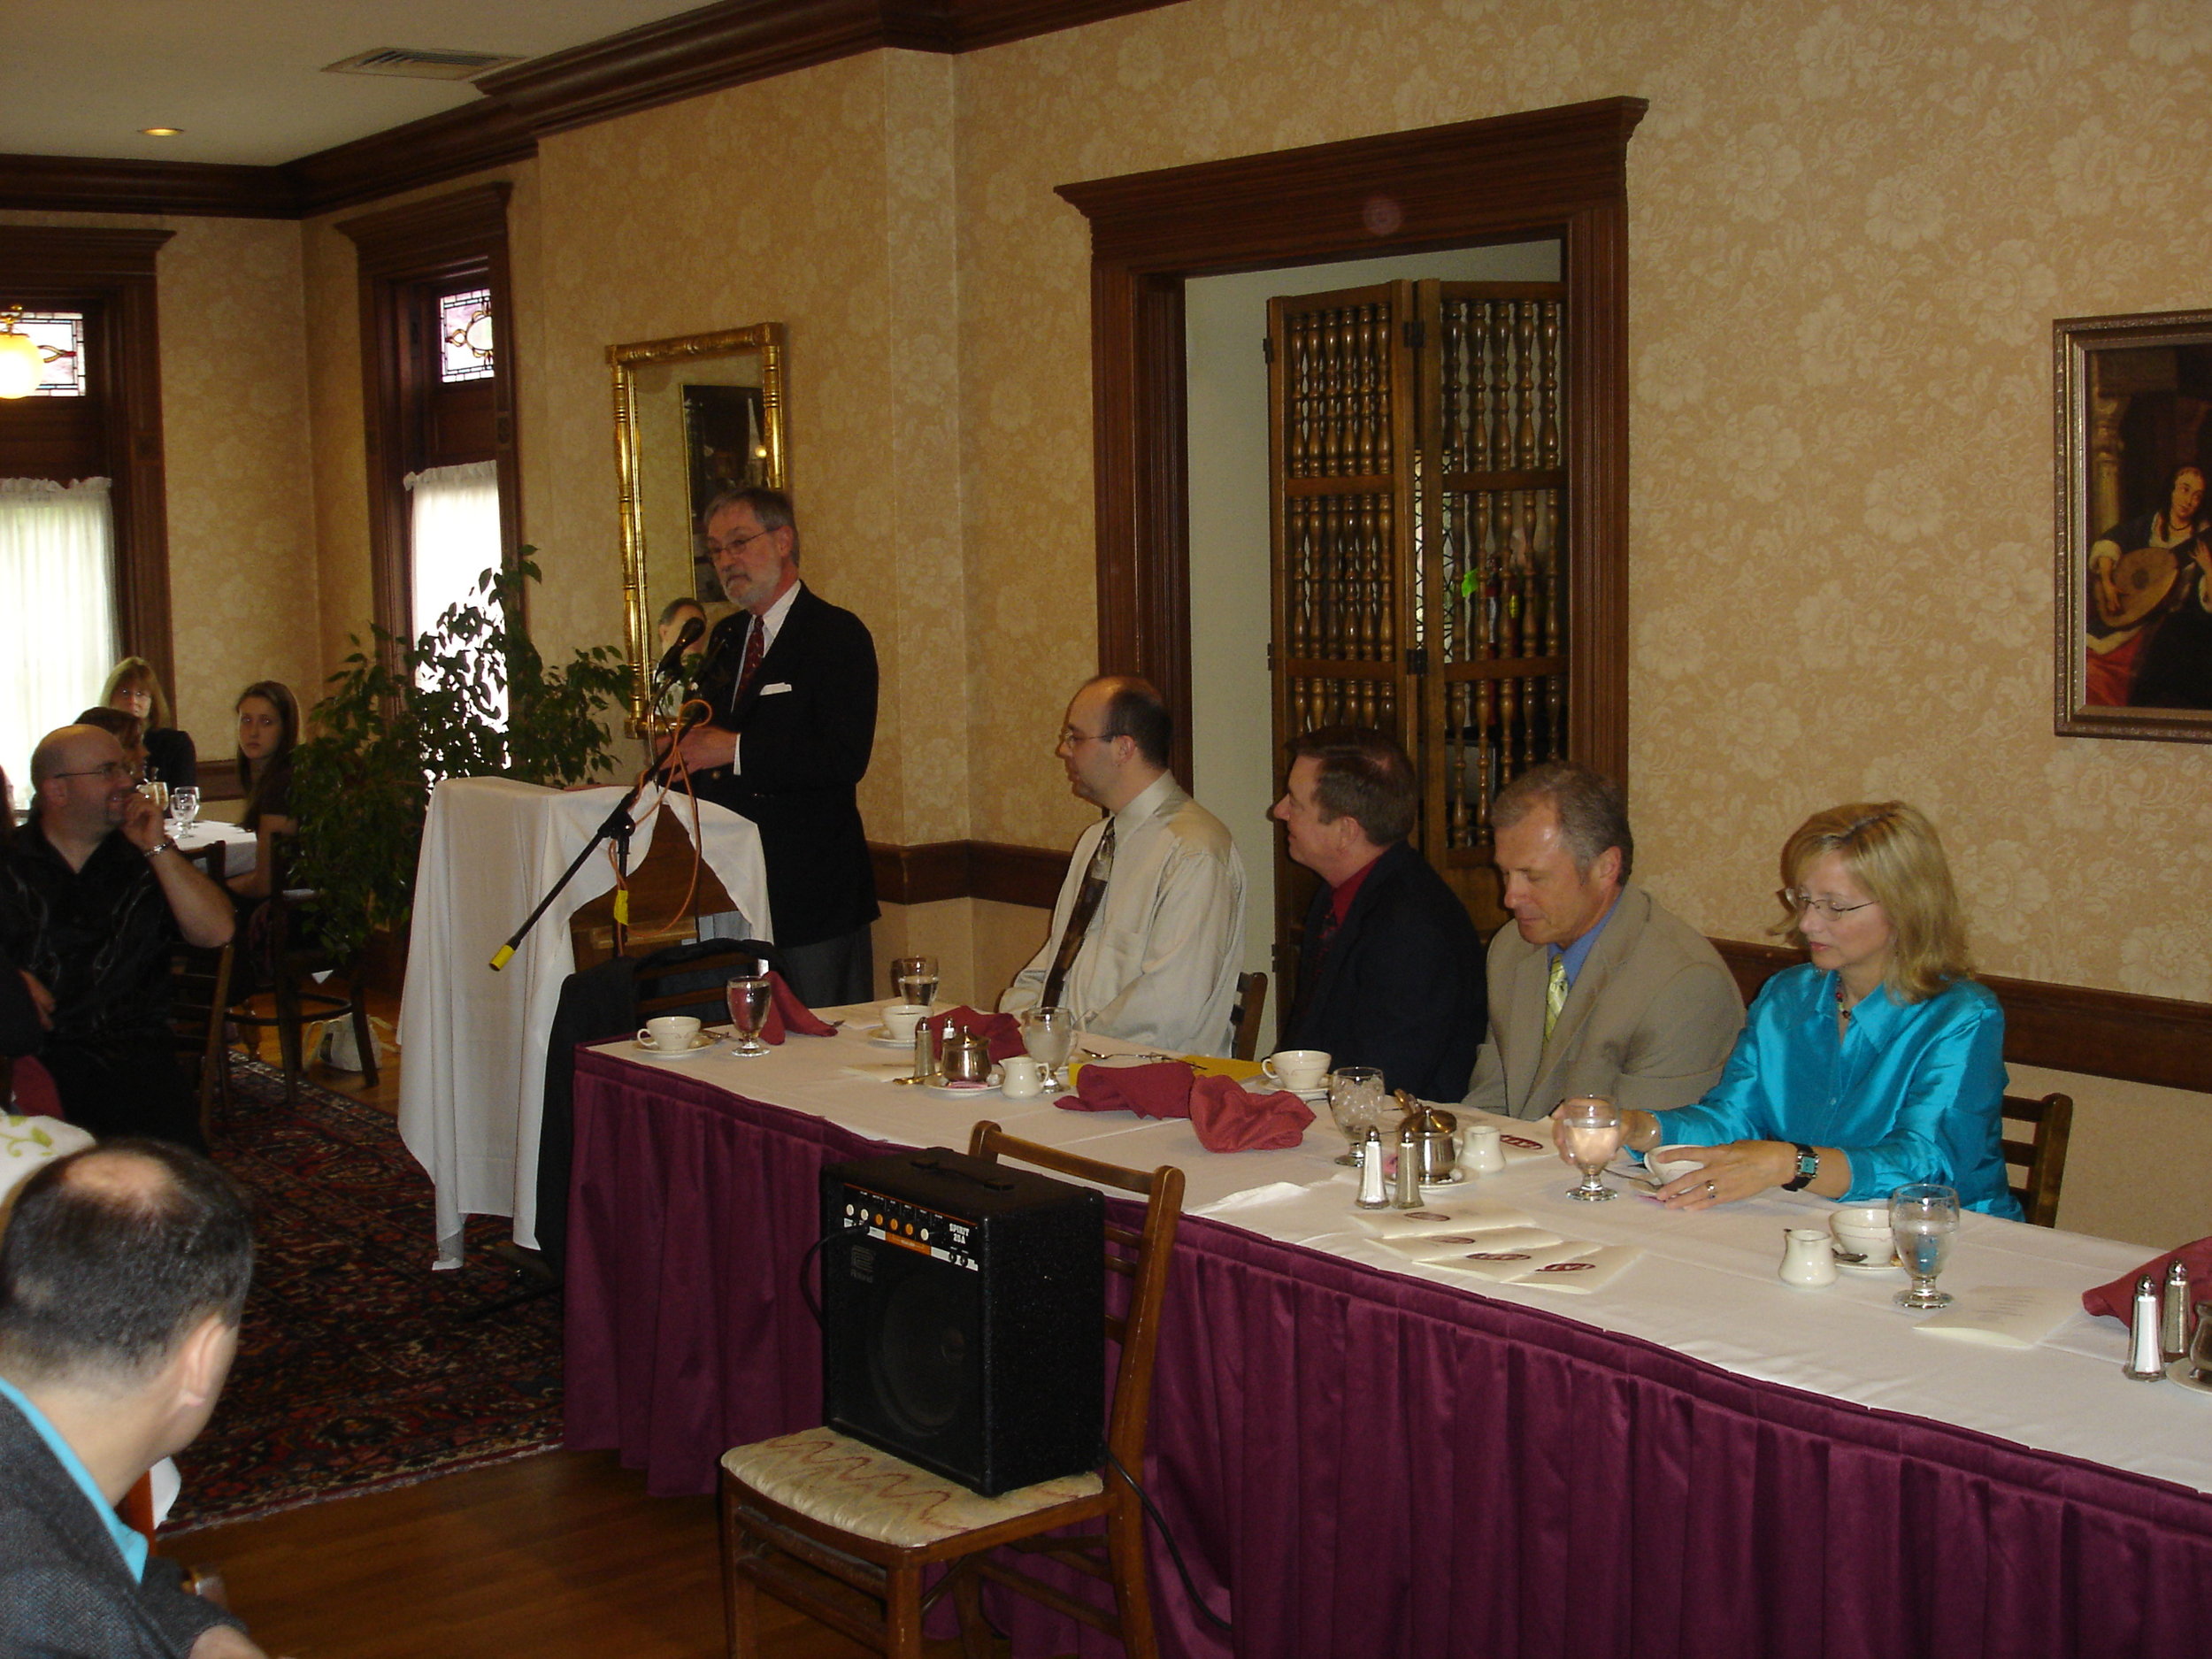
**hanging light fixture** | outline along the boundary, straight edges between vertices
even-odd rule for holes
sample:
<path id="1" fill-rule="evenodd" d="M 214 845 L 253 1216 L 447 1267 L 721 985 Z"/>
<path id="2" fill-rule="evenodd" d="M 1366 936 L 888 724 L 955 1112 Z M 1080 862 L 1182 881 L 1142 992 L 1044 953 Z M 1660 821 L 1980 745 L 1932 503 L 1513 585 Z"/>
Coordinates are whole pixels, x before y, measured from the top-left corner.
<path id="1" fill-rule="evenodd" d="M 0 315 L 0 398 L 17 399 L 34 394 L 43 380 L 46 365 L 50 359 L 43 349 L 19 329 L 23 307 L 17 304 Z"/>

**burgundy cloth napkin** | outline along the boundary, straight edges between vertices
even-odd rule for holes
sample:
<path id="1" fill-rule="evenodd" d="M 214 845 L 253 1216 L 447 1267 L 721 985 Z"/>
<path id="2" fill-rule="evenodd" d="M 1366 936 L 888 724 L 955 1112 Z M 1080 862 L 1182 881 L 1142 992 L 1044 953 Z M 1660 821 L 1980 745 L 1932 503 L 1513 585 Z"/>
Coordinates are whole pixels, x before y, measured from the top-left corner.
<path id="1" fill-rule="evenodd" d="M 2178 1259 L 2185 1263 L 2189 1273 L 2192 1305 L 2199 1300 L 2212 1300 L 2212 1238 L 2205 1238 L 2154 1258 L 2107 1284 L 2083 1293 L 2083 1305 L 2090 1314 L 2110 1316 L 2124 1325 L 2131 1323 L 2134 1288 L 2139 1277 L 2147 1272 L 2162 1288 L 2170 1263 Z"/>
<path id="2" fill-rule="evenodd" d="M 948 1028 L 986 1039 L 990 1057 L 996 1062 L 1025 1053 L 1018 1019 L 1008 1013 L 983 1013 L 964 1004 L 923 1021 L 931 1028 L 935 1038 L 941 1042 Z"/>
<path id="3" fill-rule="evenodd" d="M 788 1032 L 812 1036 L 833 1036 L 836 1028 L 815 1016 L 787 985 L 780 974 L 771 972 L 772 1001 L 760 1037 L 769 1045 L 780 1045 Z"/>
<path id="4" fill-rule="evenodd" d="M 1211 1152 L 1283 1149 L 1300 1145 L 1305 1129 L 1315 1120 L 1315 1113 L 1294 1093 L 1280 1090 L 1263 1094 L 1251 1094 L 1231 1078 L 1205 1075 L 1195 1079 L 1189 1098 L 1189 1114 L 1201 1144 Z"/>
<path id="5" fill-rule="evenodd" d="M 1191 1067 L 1178 1061 L 1124 1067 L 1093 1064 L 1083 1066 L 1076 1078 L 1077 1094 L 1062 1096 L 1056 1103 L 1064 1110 L 1088 1111 L 1127 1110 L 1148 1118 L 1189 1118 L 1194 1074 Z"/>

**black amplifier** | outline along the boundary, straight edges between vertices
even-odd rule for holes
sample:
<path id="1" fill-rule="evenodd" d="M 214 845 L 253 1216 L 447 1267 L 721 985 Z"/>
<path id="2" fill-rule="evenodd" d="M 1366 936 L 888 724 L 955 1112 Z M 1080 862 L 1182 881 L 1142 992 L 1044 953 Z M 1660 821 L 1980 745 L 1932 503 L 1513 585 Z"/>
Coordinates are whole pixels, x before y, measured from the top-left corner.
<path id="1" fill-rule="evenodd" d="M 822 1171 L 825 1421 L 832 1427 L 988 1495 L 1097 1467 L 1102 1460 L 1104 1395 L 1103 1198 L 1097 1191 L 941 1148 L 834 1164 Z"/>

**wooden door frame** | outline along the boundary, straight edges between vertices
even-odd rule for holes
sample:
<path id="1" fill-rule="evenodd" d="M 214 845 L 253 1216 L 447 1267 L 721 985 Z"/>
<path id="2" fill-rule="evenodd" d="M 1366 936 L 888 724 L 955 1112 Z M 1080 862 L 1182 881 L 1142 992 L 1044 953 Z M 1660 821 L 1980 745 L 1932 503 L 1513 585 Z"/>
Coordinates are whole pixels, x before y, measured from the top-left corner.
<path id="1" fill-rule="evenodd" d="M 1557 237 L 1567 285 L 1569 756 L 1627 782 L 1626 706 L 1628 430 L 1625 147 L 1647 104 L 1617 98 L 1059 187 L 1058 193 L 1085 215 L 1091 227 L 1097 608 L 1100 668 L 1152 679 L 1175 714 L 1175 769 L 1190 779 L 1191 700 L 1183 282 L 1190 276 Z"/>

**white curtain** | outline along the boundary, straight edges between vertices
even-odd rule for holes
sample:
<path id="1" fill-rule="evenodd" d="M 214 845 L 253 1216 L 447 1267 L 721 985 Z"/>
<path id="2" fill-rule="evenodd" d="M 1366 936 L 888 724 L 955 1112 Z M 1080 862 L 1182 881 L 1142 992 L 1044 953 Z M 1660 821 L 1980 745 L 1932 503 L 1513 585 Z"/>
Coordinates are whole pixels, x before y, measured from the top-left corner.
<path id="1" fill-rule="evenodd" d="M 411 494 L 412 579 L 411 637 L 418 636 L 453 603 L 474 598 L 476 581 L 484 571 L 497 565 L 502 558 L 496 462 L 488 461 L 427 469 L 405 475 L 403 482 Z"/>
<path id="2" fill-rule="evenodd" d="M 112 592 L 112 532 L 109 480 L 103 477 L 65 485 L 44 480 L 0 479 L 0 757 L 19 807 L 28 805 L 28 758 L 38 739 L 96 701 L 106 674 L 119 656 Z"/>

